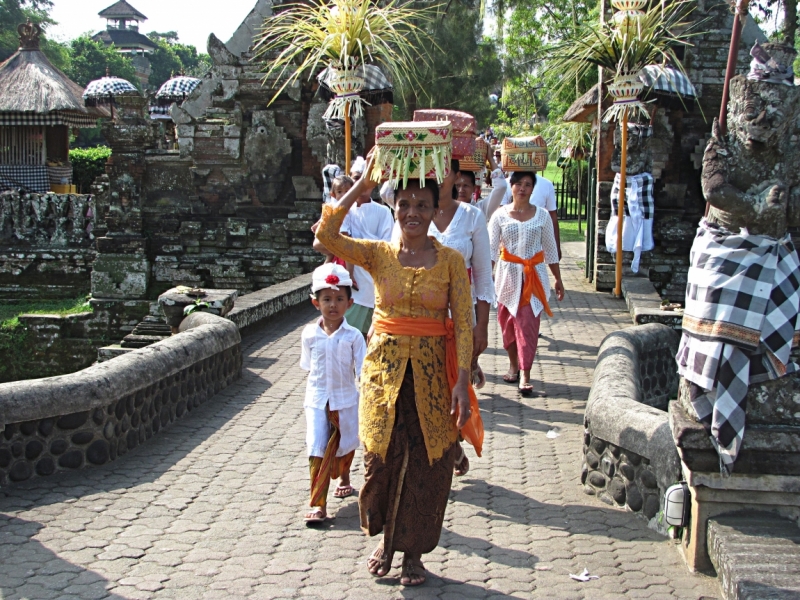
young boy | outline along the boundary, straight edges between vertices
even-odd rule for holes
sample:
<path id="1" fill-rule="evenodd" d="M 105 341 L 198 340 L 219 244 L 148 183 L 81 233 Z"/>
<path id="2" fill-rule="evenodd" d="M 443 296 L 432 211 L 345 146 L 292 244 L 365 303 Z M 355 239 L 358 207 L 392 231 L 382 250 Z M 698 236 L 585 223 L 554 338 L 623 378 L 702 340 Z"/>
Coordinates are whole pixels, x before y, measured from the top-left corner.
<path id="1" fill-rule="evenodd" d="M 306 326 L 302 333 L 301 369 L 309 371 L 304 405 L 307 424 L 307 445 L 311 478 L 310 511 L 304 516 L 307 524 L 321 523 L 327 518 L 326 503 L 330 480 L 339 478 L 339 483 L 334 492 L 334 497 L 344 498 L 353 494 L 349 473 L 355 450 L 358 446 L 358 396 L 357 382 L 366 352 L 366 345 L 361 333 L 346 322 L 345 313 L 353 303 L 351 296 L 352 281 L 346 268 L 334 263 L 326 263 L 316 269 L 312 276 L 312 303 L 321 313 L 321 318 L 315 323 Z"/>

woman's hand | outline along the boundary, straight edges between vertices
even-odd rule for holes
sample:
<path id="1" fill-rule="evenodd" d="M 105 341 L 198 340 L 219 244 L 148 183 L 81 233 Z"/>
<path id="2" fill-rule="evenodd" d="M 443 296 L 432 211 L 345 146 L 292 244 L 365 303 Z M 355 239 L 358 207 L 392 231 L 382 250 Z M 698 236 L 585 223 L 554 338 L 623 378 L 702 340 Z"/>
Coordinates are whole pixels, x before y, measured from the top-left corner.
<path id="1" fill-rule="evenodd" d="M 565 295 L 565 289 L 561 280 L 557 279 L 555 283 L 555 288 L 556 296 L 558 301 L 562 301 Z"/>
<path id="2" fill-rule="evenodd" d="M 457 382 L 452 391 L 451 409 L 450 414 L 452 415 L 459 414 L 456 425 L 459 430 L 464 427 L 471 415 L 469 394 L 468 389 L 468 375 L 465 369 L 459 369 L 459 377 Z"/>
<path id="3" fill-rule="evenodd" d="M 482 325 L 480 323 L 473 328 L 473 357 L 476 358 L 485 351 L 488 346 L 488 324 Z"/>
<path id="4" fill-rule="evenodd" d="M 372 176 L 375 160 L 375 154 L 377 146 L 373 146 L 367 154 L 366 159 L 366 165 L 362 180 L 364 180 L 373 188 L 380 183 L 380 179 L 376 180 L 372 180 Z"/>

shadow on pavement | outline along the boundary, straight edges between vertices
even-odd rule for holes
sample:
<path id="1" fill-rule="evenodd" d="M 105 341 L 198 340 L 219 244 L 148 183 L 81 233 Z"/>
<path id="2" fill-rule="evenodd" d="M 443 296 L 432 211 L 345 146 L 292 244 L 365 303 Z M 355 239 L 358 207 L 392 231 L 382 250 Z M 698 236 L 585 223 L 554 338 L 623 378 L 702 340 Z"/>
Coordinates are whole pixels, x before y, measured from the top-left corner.
<path id="1" fill-rule="evenodd" d="M 121 596 L 110 594 L 106 591 L 109 582 L 99 574 L 66 561 L 35 539 L 36 534 L 45 526 L 41 523 L 0 515 L 0 594 L 0 598 L 33 598 L 58 596 L 63 597 L 83 597 L 115 599 L 123 600 Z"/>

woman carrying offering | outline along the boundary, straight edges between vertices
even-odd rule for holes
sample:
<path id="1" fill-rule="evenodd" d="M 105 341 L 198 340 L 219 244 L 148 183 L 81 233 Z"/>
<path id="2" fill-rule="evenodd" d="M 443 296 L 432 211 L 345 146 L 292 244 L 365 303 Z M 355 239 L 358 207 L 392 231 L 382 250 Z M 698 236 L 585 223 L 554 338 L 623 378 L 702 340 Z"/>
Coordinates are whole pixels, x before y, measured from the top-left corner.
<path id="1" fill-rule="evenodd" d="M 530 382 L 530 371 L 537 349 L 541 310 L 552 316 L 549 304 L 550 285 L 545 263 L 554 276 L 557 300 L 561 301 L 565 295 L 561 279 L 557 247 L 550 215 L 543 209 L 529 203 L 536 177 L 532 172 L 514 172 L 510 179 L 513 202 L 496 211 L 490 221 L 489 230 L 492 259 L 498 263 L 495 275 L 495 288 L 498 304 L 497 314 L 502 333 L 504 347 L 509 354 L 510 368 L 504 379 L 509 382 L 519 381 L 520 393 L 524 396 L 533 396 L 533 388 Z"/>
<path id="2" fill-rule="evenodd" d="M 412 586 L 424 583 L 427 575 L 420 558 L 438 545 L 458 448 L 459 428 L 480 454 L 483 432 L 476 400 L 468 384 L 472 355 L 472 294 L 462 255 L 427 236 L 439 200 L 436 182 L 428 180 L 423 188 L 415 179 L 396 192 L 395 209 L 402 233 L 397 243 L 352 239 L 340 234 L 340 225 L 347 211 L 370 182 L 366 181 L 373 170 L 373 156 L 370 152 L 365 175 L 335 205 L 325 208 L 317 237 L 332 252 L 366 269 L 374 278 L 376 299 L 374 328 L 362 370 L 359 432 L 364 445 L 365 483 L 359 495 L 361 526 L 369 536 L 383 532 L 384 538 L 367 561 L 369 573 L 380 578 L 389 572 L 395 551 L 404 552 L 400 584 Z"/>

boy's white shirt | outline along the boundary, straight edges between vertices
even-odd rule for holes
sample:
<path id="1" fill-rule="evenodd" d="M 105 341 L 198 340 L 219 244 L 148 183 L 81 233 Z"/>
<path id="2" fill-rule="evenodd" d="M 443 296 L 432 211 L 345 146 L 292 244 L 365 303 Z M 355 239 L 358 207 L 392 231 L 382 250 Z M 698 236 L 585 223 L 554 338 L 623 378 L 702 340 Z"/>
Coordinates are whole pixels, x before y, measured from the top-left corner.
<path id="1" fill-rule="evenodd" d="M 358 405 L 359 396 L 357 383 L 366 353 L 366 344 L 361 332 L 348 324 L 345 318 L 334 334 L 329 337 L 321 326 L 321 319 L 305 327 L 301 336 L 301 349 L 300 368 L 309 371 L 304 406 L 309 408 L 324 409 L 327 403 L 331 411 Z"/>

